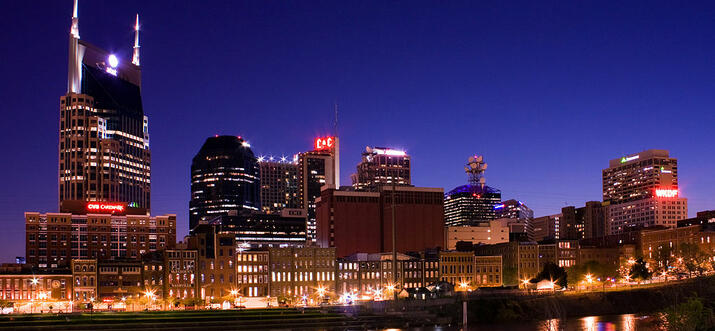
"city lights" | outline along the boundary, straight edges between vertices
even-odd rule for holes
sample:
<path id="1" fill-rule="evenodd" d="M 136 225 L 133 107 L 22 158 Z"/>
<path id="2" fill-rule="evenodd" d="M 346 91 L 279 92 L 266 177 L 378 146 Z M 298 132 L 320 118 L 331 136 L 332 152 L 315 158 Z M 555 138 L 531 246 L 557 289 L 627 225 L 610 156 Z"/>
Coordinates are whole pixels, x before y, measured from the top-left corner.
<path id="1" fill-rule="evenodd" d="M 320 137 L 315 139 L 314 144 L 315 150 L 329 150 L 333 148 L 334 146 L 335 141 L 335 137 Z"/>

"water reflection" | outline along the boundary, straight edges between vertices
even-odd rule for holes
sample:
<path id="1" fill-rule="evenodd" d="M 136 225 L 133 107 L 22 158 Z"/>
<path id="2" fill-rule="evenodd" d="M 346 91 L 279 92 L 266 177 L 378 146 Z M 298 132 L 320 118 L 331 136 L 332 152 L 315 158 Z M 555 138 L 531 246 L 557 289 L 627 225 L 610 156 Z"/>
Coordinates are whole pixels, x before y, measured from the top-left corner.
<path id="1" fill-rule="evenodd" d="M 560 320 L 558 319 L 550 319 L 542 322 L 545 324 L 539 329 L 546 331 L 559 331 Z"/>

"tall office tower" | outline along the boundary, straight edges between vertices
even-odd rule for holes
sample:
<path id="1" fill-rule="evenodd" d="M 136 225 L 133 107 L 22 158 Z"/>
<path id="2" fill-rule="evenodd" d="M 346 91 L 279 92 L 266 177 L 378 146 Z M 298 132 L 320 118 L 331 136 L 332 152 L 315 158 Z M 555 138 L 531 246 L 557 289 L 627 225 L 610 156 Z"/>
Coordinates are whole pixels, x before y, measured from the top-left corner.
<path id="1" fill-rule="evenodd" d="M 523 221 L 528 222 L 528 220 L 533 219 L 533 211 L 522 202 L 514 199 L 511 199 L 496 205 L 495 208 L 496 218 L 503 218 L 523 220 Z"/>
<path id="2" fill-rule="evenodd" d="M 260 185 L 259 168 L 257 160 L 250 148 L 250 144 L 240 137 L 232 136 L 216 136 L 208 138 L 192 161 L 191 173 L 190 229 L 194 229 L 198 225 L 219 216 L 226 215 L 237 215 L 242 211 L 260 211 Z"/>
<path id="3" fill-rule="evenodd" d="M 366 151 L 362 155 L 362 160 L 357 166 L 357 172 L 351 175 L 352 185 L 357 190 L 374 190 L 383 185 L 392 185 L 411 186 L 410 156 L 403 151 L 399 150 L 381 147 L 366 147 Z"/>
<path id="4" fill-rule="evenodd" d="M 588 201 L 584 207 L 577 208 L 573 206 L 569 206 L 562 208 L 559 238 L 565 240 L 575 240 L 597 238 L 605 236 L 606 232 L 606 224 L 605 209 L 601 202 L 597 201 Z"/>
<path id="5" fill-rule="evenodd" d="M 671 158 L 667 150 L 648 150 L 641 152 L 608 161 L 610 166 L 602 171 L 603 181 L 603 202 L 607 205 L 606 214 L 608 230 L 608 234 L 617 234 L 644 227 L 660 226 L 675 227 L 678 220 L 687 218 L 687 199 L 679 197 L 677 159 Z"/>
<path id="6" fill-rule="evenodd" d="M 563 214 L 554 214 L 556 215 L 543 216 L 534 218 L 528 225 L 527 230 L 528 240 L 537 242 L 545 240 L 549 240 L 560 239 L 560 225 Z"/>
<path id="7" fill-rule="evenodd" d="M 144 114 L 141 92 L 141 69 L 139 65 L 138 16 L 135 27 L 134 59 L 130 61 L 121 58 L 79 38 L 77 1 L 75 1 L 69 40 L 68 82 L 67 93 L 60 98 L 59 169 L 59 197 L 60 211 L 65 210 L 63 202 L 84 201 L 100 201 L 127 202 L 129 206 L 150 209 L 150 162 L 151 156 L 149 147 L 148 118 Z"/>
<path id="8" fill-rule="evenodd" d="M 321 187 L 325 185 L 332 185 L 339 188 L 339 141 L 337 137 L 320 137 L 315 139 L 314 144 L 314 150 L 298 154 L 299 180 L 300 185 L 299 190 L 300 200 L 302 204 L 302 208 L 306 210 L 307 216 L 306 235 L 308 242 L 316 242 L 316 204 L 315 199 L 321 196 Z"/>
<path id="9" fill-rule="evenodd" d="M 465 170 L 469 177 L 469 184 L 457 187 L 445 195 L 444 202 L 444 206 L 445 226 L 467 226 L 474 225 L 496 219 L 495 207 L 501 203 L 501 192 L 497 189 L 485 185 L 485 179 L 484 175 L 487 165 L 483 160 L 482 156 L 469 157 Z"/>
<path id="10" fill-rule="evenodd" d="M 294 209 L 301 208 L 299 193 L 299 168 L 297 160 L 293 162 L 288 161 L 285 157 L 275 161 L 272 157 L 267 160 L 260 156 L 258 159 L 260 171 L 261 187 L 260 191 L 261 199 L 261 207 L 263 212 L 271 214 L 279 213 L 283 208 Z"/>

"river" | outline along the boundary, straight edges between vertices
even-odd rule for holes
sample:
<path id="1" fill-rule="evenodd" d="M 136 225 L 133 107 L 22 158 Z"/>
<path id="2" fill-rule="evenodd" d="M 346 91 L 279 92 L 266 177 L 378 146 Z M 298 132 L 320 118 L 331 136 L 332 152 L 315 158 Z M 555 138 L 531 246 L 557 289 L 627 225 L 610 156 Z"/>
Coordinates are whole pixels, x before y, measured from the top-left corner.
<path id="1" fill-rule="evenodd" d="M 533 321 L 517 323 L 489 324 L 477 324 L 469 325 L 468 331 L 650 331 L 661 330 L 654 322 L 652 318 L 631 314 L 624 314 L 622 315 L 592 316 L 565 320 L 563 319 L 555 319 L 540 321 Z M 454 327 L 433 327 L 429 328 L 397 329 L 386 329 L 383 331 L 451 331 L 460 330 L 460 328 Z"/>

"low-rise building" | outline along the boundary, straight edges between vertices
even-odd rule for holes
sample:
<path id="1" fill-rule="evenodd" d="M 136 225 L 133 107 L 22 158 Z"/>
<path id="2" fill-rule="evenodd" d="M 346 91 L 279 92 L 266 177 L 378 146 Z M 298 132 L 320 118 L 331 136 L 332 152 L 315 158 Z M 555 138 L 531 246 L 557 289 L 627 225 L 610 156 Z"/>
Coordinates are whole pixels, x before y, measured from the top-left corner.
<path id="1" fill-rule="evenodd" d="M 495 244 L 509 241 L 509 227 L 502 222 L 492 221 L 479 223 L 474 226 L 455 226 L 445 227 L 445 242 L 444 247 L 448 250 L 455 250 L 458 242 L 469 242 L 473 244 Z"/>

